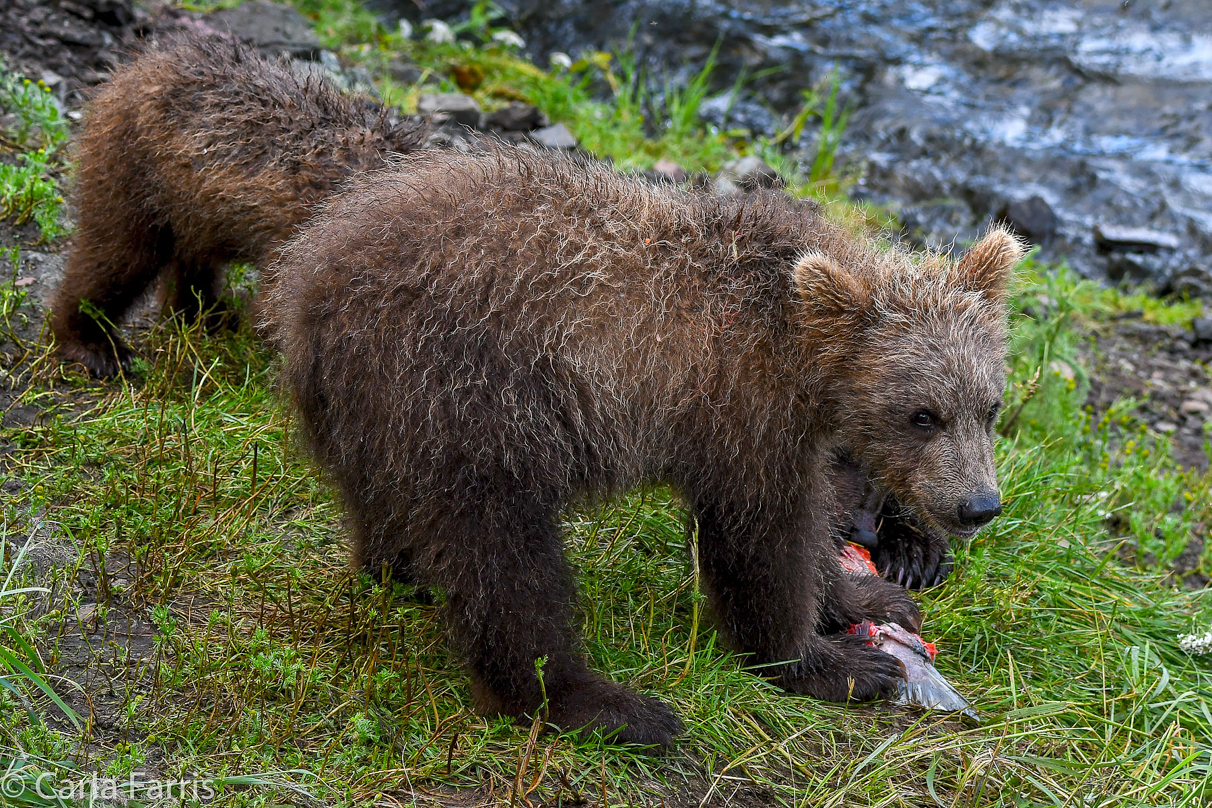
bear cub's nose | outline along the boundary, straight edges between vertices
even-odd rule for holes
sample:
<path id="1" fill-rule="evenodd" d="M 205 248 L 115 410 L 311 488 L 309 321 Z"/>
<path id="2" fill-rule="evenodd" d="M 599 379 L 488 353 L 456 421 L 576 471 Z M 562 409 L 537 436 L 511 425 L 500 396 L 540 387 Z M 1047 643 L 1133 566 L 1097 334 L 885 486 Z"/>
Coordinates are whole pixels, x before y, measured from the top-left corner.
<path id="1" fill-rule="evenodd" d="M 958 509 L 959 521 L 966 526 L 975 527 L 986 524 L 1002 512 L 1002 506 L 997 495 L 978 495 L 970 498 L 961 504 Z"/>

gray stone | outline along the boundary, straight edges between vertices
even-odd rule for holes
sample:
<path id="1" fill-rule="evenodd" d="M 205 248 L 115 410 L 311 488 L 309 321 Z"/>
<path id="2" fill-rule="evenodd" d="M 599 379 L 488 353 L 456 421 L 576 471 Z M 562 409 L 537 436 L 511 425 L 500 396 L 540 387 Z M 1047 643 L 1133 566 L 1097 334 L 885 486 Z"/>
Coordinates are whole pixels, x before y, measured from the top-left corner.
<path id="1" fill-rule="evenodd" d="M 1096 244 L 1101 249 L 1107 251 L 1146 252 L 1156 252 L 1162 250 L 1176 250 L 1179 245 L 1179 238 L 1173 234 L 1139 227 L 1125 227 L 1113 225 L 1100 224 L 1094 226 L 1093 232 Z"/>
<path id="2" fill-rule="evenodd" d="M 550 125 L 546 115 L 536 106 L 518 103 L 512 103 L 505 107 L 484 115 L 484 127 L 507 131 L 524 132 L 546 127 Z"/>
<path id="3" fill-rule="evenodd" d="M 1202 343 L 1212 343 L 1212 317 L 1200 317 L 1194 319 L 1192 324 L 1195 341 L 1197 344 Z"/>
<path id="4" fill-rule="evenodd" d="M 689 177 L 688 171 L 679 164 L 667 158 L 662 158 L 653 165 L 652 171 L 657 177 L 677 183 L 685 182 Z"/>
<path id="5" fill-rule="evenodd" d="M 431 117 L 443 115 L 458 124 L 471 127 L 478 125 L 480 118 L 480 109 L 475 99 L 468 95 L 460 93 L 433 93 L 420 95 L 417 107 L 418 113 L 424 116 Z"/>
<path id="6" fill-rule="evenodd" d="M 1197 266 L 1189 266 L 1175 272 L 1170 276 L 1168 290 L 1173 294 L 1186 296 L 1193 299 L 1197 298 L 1212 299 L 1212 274 L 1207 269 Z"/>
<path id="7" fill-rule="evenodd" d="M 397 59 L 390 60 L 386 67 L 386 71 L 392 80 L 400 84 L 414 84 L 420 81 L 423 71 L 418 65 Z"/>
<path id="8" fill-rule="evenodd" d="M 61 100 L 63 99 L 66 89 L 65 78 L 54 71 L 48 69 L 41 71 L 40 79 L 53 94 Z"/>
<path id="9" fill-rule="evenodd" d="M 347 89 L 351 92 L 366 96 L 377 102 L 382 100 L 380 93 L 374 84 L 373 79 L 368 70 L 361 66 L 355 66 L 343 71 L 343 75 L 347 83 Z"/>
<path id="10" fill-rule="evenodd" d="M 1193 398 L 1183 401 L 1180 407 L 1180 411 L 1185 414 L 1190 415 L 1195 415 L 1199 416 L 1207 413 L 1210 408 L 1209 404 L 1201 400 Z"/>
<path id="11" fill-rule="evenodd" d="M 1041 197 L 1037 195 L 1026 199 L 1013 201 L 1006 206 L 1001 218 L 1020 235 L 1036 242 L 1047 242 L 1057 232 L 1058 218 L 1048 203 Z"/>
<path id="12" fill-rule="evenodd" d="M 264 0 L 253 0 L 234 8 L 222 9 L 207 15 L 206 21 L 217 30 L 230 32 L 242 41 L 252 44 L 263 53 L 270 55 L 286 53 L 296 58 L 315 59 L 320 55 L 321 44 L 312 27 L 312 23 L 293 8 Z"/>
<path id="13" fill-rule="evenodd" d="M 1145 281 L 1152 281 L 1162 284 L 1169 276 L 1173 268 L 1168 256 L 1153 253 L 1135 252 L 1115 252 L 1108 258 L 1106 274 L 1111 281 L 1137 283 Z"/>
<path id="14" fill-rule="evenodd" d="M 717 185 L 725 194 L 735 189 L 750 191 L 761 188 L 774 189 L 782 188 L 785 183 L 775 170 L 758 157 L 751 155 L 728 162 L 722 167 L 717 179 Z"/>
<path id="15" fill-rule="evenodd" d="M 552 126 L 542 128 L 530 133 L 530 137 L 537 143 L 548 148 L 569 150 L 577 148 L 578 140 L 568 128 L 562 123 L 558 123 Z"/>

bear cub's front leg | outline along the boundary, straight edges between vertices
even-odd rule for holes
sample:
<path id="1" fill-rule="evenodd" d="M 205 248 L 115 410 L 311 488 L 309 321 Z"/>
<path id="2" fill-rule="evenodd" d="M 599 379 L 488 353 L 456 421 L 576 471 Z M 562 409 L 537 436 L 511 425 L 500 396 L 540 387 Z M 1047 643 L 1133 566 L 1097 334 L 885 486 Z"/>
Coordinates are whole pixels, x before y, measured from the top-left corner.
<path id="1" fill-rule="evenodd" d="M 900 663 L 893 657 L 866 644 L 866 639 L 844 634 L 851 624 L 867 619 L 894 620 L 914 629 L 920 625 L 920 613 L 903 589 L 871 575 L 872 585 L 843 574 L 834 541 L 828 531 L 828 513 L 815 513 L 808 498 L 801 502 L 763 502 L 758 506 L 745 506 L 701 497 L 696 505 L 700 563 L 716 617 L 738 651 L 748 654 L 756 672 L 771 677 L 790 692 L 838 702 L 870 700 L 895 693 L 905 674 Z"/>

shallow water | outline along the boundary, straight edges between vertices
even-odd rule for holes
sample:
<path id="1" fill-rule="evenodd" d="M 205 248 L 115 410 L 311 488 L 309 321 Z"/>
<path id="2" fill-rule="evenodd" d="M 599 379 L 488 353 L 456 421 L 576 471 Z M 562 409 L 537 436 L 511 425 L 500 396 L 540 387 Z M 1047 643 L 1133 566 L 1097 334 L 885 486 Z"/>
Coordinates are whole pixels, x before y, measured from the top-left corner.
<path id="1" fill-rule="evenodd" d="M 515 0 L 503 3 L 540 64 L 550 52 L 619 46 L 635 25 L 634 46 L 654 75 L 692 75 L 718 39 L 722 48 L 716 78 L 723 93 L 707 101 L 703 111 L 719 125 L 742 126 L 768 134 L 778 131 L 801 104 L 800 91 L 839 70 L 845 98 L 856 107 L 842 147 L 842 158 L 866 165 L 865 180 L 854 192 L 899 210 L 909 236 L 940 244 L 973 238 L 986 220 L 1011 213 L 1051 257 L 1065 255 L 1085 275 L 1148 277 L 1162 284 L 1175 273 L 1212 284 L 1212 100 L 1212 1 L 1200 0 L 1142 3 L 1102 0 L 872 0 L 868 2 L 627 0 Z M 1178 247 L 1095 243 L 1095 225 L 1144 227 L 1178 238 Z M 778 72 L 747 85 L 742 98 L 730 105 L 727 91 L 742 69 L 753 75 L 769 68 Z M 430 12 L 455 16 L 464 3 L 430 3 Z M 1012 204 L 1038 196 L 1029 218 Z M 813 134 L 808 130 L 802 146 L 810 150 Z"/>

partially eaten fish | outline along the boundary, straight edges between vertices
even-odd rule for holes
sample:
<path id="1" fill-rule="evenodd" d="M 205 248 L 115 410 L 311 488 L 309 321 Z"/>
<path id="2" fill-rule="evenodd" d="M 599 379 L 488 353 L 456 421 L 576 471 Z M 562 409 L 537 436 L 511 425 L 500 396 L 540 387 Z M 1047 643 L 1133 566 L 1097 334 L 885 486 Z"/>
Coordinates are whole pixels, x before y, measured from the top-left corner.
<path id="1" fill-rule="evenodd" d="M 880 624 L 865 621 L 852 627 L 849 632 L 868 637 L 868 643 L 893 656 L 900 661 L 905 672 L 906 681 L 900 684 L 894 704 L 914 705 L 929 709 L 960 713 L 975 720 L 979 720 L 979 716 L 971 706 L 943 677 L 932 664 L 938 652 L 933 643 L 926 642 L 919 636 L 894 623 Z M 843 569 L 856 573 L 878 574 L 866 549 L 853 544 L 846 544 L 840 553 Z"/>

